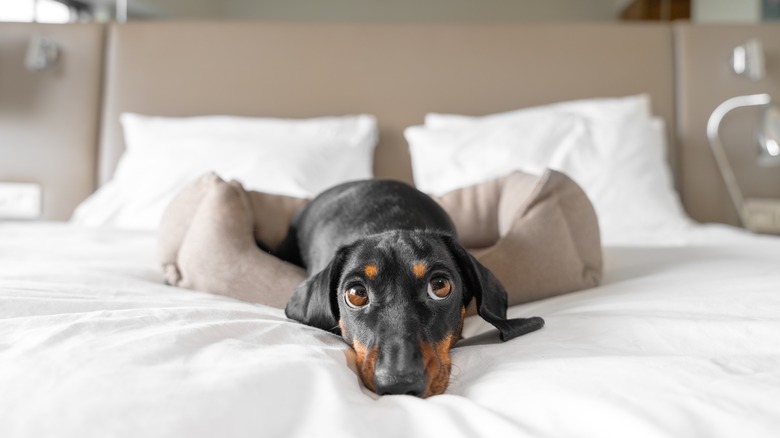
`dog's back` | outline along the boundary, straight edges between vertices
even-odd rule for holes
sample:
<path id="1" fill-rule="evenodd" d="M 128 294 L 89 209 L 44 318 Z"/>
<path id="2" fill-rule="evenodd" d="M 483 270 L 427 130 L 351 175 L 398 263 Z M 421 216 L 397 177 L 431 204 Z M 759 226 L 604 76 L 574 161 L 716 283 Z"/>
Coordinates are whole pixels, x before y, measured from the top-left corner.
<path id="1" fill-rule="evenodd" d="M 427 195 L 402 182 L 390 180 L 363 180 L 341 184 L 322 193 L 295 215 L 292 221 L 288 235 L 276 251 L 277 256 L 306 268 L 310 275 L 323 269 L 331 260 L 337 249 L 362 237 L 392 230 L 432 230 L 455 234 L 454 225 L 445 211 Z"/>

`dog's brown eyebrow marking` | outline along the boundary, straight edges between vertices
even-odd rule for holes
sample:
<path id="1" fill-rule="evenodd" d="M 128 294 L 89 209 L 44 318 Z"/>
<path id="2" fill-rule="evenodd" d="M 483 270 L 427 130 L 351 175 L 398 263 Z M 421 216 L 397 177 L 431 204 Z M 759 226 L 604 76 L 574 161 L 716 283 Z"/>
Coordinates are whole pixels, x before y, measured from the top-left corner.
<path id="1" fill-rule="evenodd" d="M 364 274 L 370 279 L 374 279 L 377 275 L 378 271 L 378 269 L 377 265 L 373 264 L 366 264 L 363 269 Z"/>
<path id="2" fill-rule="evenodd" d="M 412 271 L 415 277 L 419 279 L 423 277 L 425 274 L 426 268 L 426 264 L 421 262 L 416 263 L 412 264 Z"/>

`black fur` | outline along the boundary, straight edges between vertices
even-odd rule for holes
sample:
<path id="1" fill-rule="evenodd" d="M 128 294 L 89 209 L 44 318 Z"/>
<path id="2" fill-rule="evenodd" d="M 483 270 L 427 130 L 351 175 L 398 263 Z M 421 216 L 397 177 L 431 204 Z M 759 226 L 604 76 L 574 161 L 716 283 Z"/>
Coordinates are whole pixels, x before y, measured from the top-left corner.
<path id="1" fill-rule="evenodd" d="M 502 341 L 541 328 L 544 322 L 540 317 L 506 320 L 507 294 L 498 280 L 457 242 L 453 223 L 444 210 L 428 196 L 401 182 L 386 180 L 368 180 L 343 184 L 322 193 L 293 217 L 288 235 L 275 252 L 278 257 L 306 267 L 309 277 L 297 287 L 286 308 L 288 318 L 341 335 L 349 343 L 377 347 L 375 387 L 377 391 L 422 394 L 421 382 L 425 377 L 419 343 L 424 342 L 434 345 L 449 336 L 460 335 L 463 308 L 476 298 L 478 313 L 500 331 Z M 369 304 L 362 309 L 347 305 L 345 291 L 354 285 L 367 289 Z M 447 299 L 439 300 L 429 294 L 429 286 L 435 278 L 446 279 L 453 287 Z M 427 267 L 424 276 L 416 275 L 410 268 L 416 262 Z M 364 267 L 369 264 L 379 267 L 375 276 L 367 275 Z"/>

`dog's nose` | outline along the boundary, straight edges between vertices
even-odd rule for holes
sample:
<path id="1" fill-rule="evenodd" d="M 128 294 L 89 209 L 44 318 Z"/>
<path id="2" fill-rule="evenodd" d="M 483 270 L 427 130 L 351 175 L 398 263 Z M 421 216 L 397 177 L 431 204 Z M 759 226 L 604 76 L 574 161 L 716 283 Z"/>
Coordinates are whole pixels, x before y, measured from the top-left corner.
<path id="1" fill-rule="evenodd" d="M 406 336 L 387 341 L 380 345 L 374 372 L 374 381 L 377 393 L 381 395 L 386 394 L 405 394 L 421 396 L 425 389 L 425 375 L 420 351 L 414 336 Z"/>
<path id="2" fill-rule="evenodd" d="M 375 383 L 376 393 L 380 395 L 411 395 L 419 397 L 423 394 L 425 387 L 424 377 L 416 374 L 394 375 L 387 375 L 377 374 L 375 377 Z"/>

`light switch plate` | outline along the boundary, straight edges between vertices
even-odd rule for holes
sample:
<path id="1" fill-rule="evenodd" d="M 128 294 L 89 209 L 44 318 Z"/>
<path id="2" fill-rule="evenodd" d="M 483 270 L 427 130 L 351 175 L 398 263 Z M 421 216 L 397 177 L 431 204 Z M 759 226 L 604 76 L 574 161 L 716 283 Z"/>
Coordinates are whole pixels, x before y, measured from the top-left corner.
<path id="1" fill-rule="evenodd" d="M 42 213 L 42 189 L 41 185 L 33 183 L 12 183 L 0 182 L 0 219 L 36 219 L 40 217 Z"/>

